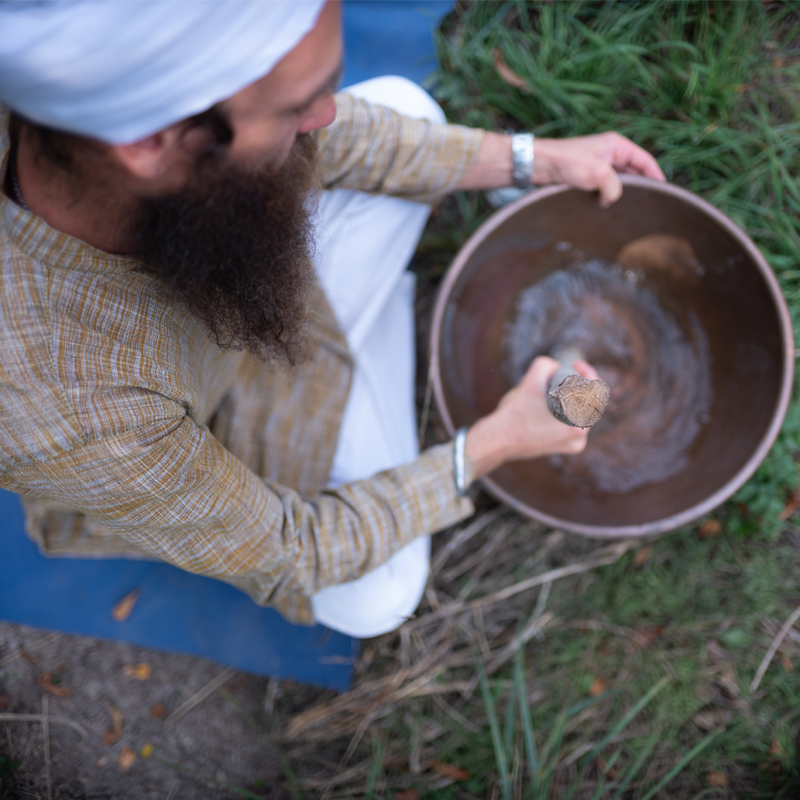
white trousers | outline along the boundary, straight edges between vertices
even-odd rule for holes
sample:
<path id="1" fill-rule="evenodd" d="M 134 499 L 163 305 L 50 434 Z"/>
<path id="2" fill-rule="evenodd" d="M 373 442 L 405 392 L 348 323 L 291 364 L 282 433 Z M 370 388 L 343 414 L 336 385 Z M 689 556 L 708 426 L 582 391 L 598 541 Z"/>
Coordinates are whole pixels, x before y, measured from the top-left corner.
<path id="1" fill-rule="evenodd" d="M 430 212 L 429 206 L 389 197 L 374 196 L 354 191 L 338 190 L 323 193 L 317 220 L 317 253 L 315 260 L 318 275 L 353 355 L 355 368 L 330 477 L 331 486 L 369 477 L 380 471 L 416 459 L 418 452 L 414 390 L 415 369 L 414 308 L 415 275 L 406 271 Z M 395 629 L 414 612 L 422 596 L 429 572 L 430 536 L 420 536 L 379 567 L 356 580 L 322 590 L 311 598 L 315 620 L 333 629 L 361 638 L 375 636 Z M 423 89 L 402 77 L 384 77 L 351 86 L 348 93 L 397 110 L 408 116 L 444 122 L 442 110 Z"/>

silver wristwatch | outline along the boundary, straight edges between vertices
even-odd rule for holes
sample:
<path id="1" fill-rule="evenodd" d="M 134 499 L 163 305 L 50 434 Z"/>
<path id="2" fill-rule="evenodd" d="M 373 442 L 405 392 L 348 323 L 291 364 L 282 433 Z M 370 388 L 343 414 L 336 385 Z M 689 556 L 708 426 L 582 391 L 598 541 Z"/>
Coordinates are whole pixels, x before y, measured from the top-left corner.
<path id="1" fill-rule="evenodd" d="M 511 136 L 512 155 L 512 177 L 513 185 L 518 188 L 525 188 L 531 185 L 534 161 L 534 133 L 518 133 Z"/>

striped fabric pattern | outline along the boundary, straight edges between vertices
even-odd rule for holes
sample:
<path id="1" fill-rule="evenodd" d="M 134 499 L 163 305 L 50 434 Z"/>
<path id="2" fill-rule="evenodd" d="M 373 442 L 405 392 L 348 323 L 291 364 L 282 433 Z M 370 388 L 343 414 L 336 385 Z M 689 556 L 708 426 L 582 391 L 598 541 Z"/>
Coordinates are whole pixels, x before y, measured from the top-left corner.
<path id="1" fill-rule="evenodd" d="M 152 557 L 236 585 L 260 604 L 274 606 L 292 621 L 312 623 L 309 596 L 324 587 L 353 579 L 377 566 L 415 537 L 449 526 L 473 511 L 470 501 L 455 496 L 449 444 L 430 449 L 414 462 L 332 490 L 325 489 L 353 369 L 347 345 L 321 289 L 315 295 L 311 317 L 312 359 L 297 369 L 262 364 L 242 352 L 219 350 L 200 322 L 168 297 L 157 280 L 140 271 L 135 260 L 109 255 L 61 233 L 0 194 L 0 486 L 22 494 L 28 533 L 47 555 Z M 340 93 L 337 122 L 319 134 L 321 171 L 326 188 L 351 188 L 432 203 L 459 182 L 477 156 L 481 133 L 407 118 Z M 8 158 L 7 111 L 0 110 L 0 160 L 4 176 Z"/>

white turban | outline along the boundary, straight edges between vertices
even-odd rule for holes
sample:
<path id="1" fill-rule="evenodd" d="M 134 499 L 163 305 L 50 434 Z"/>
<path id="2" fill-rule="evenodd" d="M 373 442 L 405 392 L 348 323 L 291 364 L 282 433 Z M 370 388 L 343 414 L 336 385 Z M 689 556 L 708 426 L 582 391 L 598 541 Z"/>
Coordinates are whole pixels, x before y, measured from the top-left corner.
<path id="1" fill-rule="evenodd" d="M 54 128 L 121 144 L 135 141 L 207 109 L 267 74 L 314 26 L 324 0 L 45 0 L 41 2 L 3 0 L 0 4 L 0 101 L 30 120 Z"/>

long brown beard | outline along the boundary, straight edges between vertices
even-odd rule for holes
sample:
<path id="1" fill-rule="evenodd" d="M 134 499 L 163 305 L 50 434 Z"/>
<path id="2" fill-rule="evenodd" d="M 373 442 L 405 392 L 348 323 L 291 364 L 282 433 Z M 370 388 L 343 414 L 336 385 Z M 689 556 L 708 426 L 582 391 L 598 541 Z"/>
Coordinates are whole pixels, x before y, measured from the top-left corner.
<path id="1" fill-rule="evenodd" d="M 204 322 L 217 344 L 223 348 L 246 349 L 261 359 L 288 359 L 291 364 L 303 358 L 309 291 L 315 280 L 312 262 L 313 234 L 310 205 L 317 183 L 315 168 L 316 142 L 311 136 L 299 136 L 287 160 L 279 169 L 256 175 L 213 155 L 200 161 L 192 184 L 176 193 L 144 199 L 135 213 L 130 230 L 131 247 L 147 272 L 158 276 L 179 301 Z"/>

